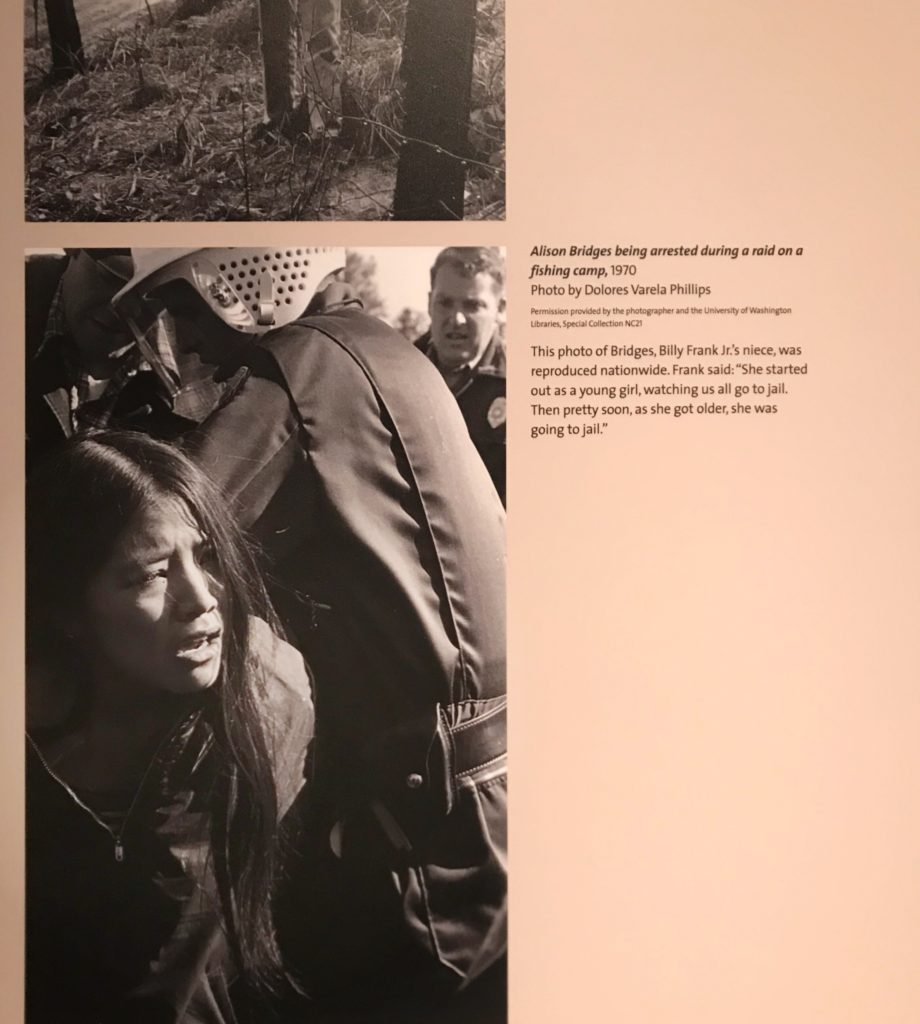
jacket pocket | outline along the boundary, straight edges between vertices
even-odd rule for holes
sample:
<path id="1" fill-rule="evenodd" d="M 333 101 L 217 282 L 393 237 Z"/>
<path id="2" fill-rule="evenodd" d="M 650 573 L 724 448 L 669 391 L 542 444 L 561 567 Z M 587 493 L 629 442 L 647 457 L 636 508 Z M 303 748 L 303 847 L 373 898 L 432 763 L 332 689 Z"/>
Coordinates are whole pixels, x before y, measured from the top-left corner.
<path id="1" fill-rule="evenodd" d="M 443 965 L 452 972 L 460 986 L 478 976 L 505 952 L 507 941 L 507 777 L 503 761 L 491 765 L 462 783 L 453 809 L 415 847 L 403 894 L 406 920 L 415 941 L 424 946 Z"/>

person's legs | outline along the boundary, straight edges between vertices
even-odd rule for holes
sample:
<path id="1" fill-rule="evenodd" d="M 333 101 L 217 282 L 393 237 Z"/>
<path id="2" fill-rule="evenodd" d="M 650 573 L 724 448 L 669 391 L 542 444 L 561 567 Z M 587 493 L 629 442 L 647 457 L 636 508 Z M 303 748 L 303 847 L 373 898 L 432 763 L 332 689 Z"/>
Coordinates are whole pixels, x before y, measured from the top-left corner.
<path id="1" fill-rule="evenodd" d="M 340 48 L 341 0 L 259 0 L 260 21 L 265 97 L 265 119 L 273 127 L 291 127 L 321 136 L 338 127 L 340 107 L 341 52 Z"/>
<path id="2" fill-rule="evenodd" d="M 312 134 L 327 134 L 337 130 L 341 109 L 341 54 L 340 43 L 341 21 L 341 0 L 299 0 L 298 13 L 301 38 L 301 56 L 303 71 L 303 96 L 302 102 Z"/>

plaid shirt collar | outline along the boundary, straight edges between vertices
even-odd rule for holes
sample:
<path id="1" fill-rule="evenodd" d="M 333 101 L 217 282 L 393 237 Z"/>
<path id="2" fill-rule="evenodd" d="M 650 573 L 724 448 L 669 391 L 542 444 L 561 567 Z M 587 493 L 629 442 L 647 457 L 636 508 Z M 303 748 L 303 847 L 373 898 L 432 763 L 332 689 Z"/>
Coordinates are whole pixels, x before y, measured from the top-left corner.
<path id="1" fill-rule="evenodd" d="M 467 364 L 452 371 L 447 371 L 440 365 L 429 331 L 416 343 L 433 364 L 437 366 L 453 394 L 458 396 L 465 391 L 476 377 L 483 376 L 504 377 L 506 373 L 506 359 L 504 342 L 497 330 L 479 359 L 473 366 Z"/>

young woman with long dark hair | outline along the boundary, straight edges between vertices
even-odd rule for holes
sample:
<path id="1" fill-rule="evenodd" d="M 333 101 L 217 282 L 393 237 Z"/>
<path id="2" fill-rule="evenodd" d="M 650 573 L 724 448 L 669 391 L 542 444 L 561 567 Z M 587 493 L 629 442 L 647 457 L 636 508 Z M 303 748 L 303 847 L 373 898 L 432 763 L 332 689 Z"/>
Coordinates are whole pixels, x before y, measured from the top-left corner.
<path id="1" fill-rule="evenodd" d="M 236 992 L 249 996 L 278 988 L 283 970 L 271 920 L 270 897 L 276 872 L 279 821 L 302 786 L 305 751 L 312 731 L 312 705 L 302 660 L 268 628 L 276 625 L 257 568 L 225 505 L 200 471 L 175 449 L 138 434 L 109 432 L 78 438 L 32 475 L 28 484 L 27 533 L 28 726 L 27 763 L 27 1019 L 30 1024 L 176 1022 L 219 1024 L 240 1019 Z"/>

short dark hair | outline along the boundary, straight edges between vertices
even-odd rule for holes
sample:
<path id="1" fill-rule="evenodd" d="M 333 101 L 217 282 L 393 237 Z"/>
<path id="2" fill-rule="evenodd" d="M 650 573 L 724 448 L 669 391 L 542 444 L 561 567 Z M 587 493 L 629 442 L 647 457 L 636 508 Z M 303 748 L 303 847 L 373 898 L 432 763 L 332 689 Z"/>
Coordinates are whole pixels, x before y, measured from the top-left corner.
<path id="1" fill-rule="evenodd" d="M 504 292 L 505 278 L 505 262 L 500 250 L 495 247 L 448 247 L 440 251 L 431 267 L 430 276 L 431 287 L 433 290 L 437 273 L 443 266 L 449 266 L 464 275 L 471 277 L 479 273 L 485 273 L 492 277 L 500 292 Z"/>

